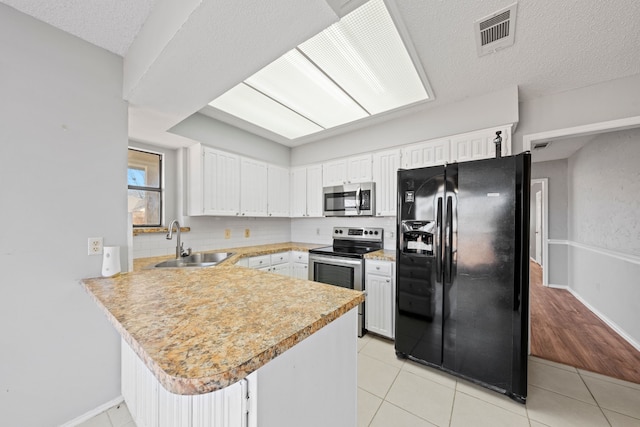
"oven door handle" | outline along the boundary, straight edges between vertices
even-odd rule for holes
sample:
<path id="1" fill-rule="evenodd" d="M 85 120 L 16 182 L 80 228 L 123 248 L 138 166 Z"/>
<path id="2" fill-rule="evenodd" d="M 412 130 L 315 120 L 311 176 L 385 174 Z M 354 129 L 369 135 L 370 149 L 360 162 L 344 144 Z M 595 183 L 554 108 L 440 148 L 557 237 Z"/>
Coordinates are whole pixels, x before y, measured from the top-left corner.
<path id="1" fill-rule="evenodd" d="M 334 265 L 343 266 L 358 266 L 362 264 L 362 260 L 356 260 L 346 259 L 342 257 L 334 257 L 318 256 L 311 254 L 309 256 L 309 263 L 316 262 L 322 262 L 329 263 Z"/>

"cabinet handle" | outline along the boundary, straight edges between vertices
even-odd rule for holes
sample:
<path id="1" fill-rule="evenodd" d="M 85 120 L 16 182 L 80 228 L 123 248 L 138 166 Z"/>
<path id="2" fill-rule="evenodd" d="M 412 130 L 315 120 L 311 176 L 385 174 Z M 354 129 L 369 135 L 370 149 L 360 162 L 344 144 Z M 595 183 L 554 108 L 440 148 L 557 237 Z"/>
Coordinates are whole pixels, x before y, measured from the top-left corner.
<path id="1" fill-rule="evenodd" d="M 243 212 L 242 215 L 243 216 L 246 214 Z"/>
<path id="2" fill-rule="evenodd" d="M 376 270 L 380 270 L 380 267 L 378 266 L 376 266 Z"/>
<path id="3" fill-rule="evenodd" d="M 389 283 L 390 283 L 390 279 L 387 279 L 386 282 Z"/>

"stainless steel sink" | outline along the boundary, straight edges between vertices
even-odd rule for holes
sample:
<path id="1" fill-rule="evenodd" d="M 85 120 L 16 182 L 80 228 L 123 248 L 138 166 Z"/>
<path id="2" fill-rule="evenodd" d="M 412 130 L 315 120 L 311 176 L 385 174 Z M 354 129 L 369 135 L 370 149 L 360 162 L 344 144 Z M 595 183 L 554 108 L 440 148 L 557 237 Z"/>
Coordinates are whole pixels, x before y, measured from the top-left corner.
<path id="1" fill-rule="evenodd" d="M 154 268 L 171 268 L 194 267 L 207 267 L 216 265 L 233 255 L 233 253 L 225 252 L 216 252 L 212 253 L 195 253 L 179 259 L 174 259 L 162 262 L 155 265 Z"/>

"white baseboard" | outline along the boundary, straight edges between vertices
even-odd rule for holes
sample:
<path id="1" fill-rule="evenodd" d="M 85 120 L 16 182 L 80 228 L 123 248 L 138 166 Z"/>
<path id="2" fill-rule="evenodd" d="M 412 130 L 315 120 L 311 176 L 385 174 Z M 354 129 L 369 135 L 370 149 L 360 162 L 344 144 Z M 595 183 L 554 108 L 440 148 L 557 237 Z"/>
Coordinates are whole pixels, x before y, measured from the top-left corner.
<path id="1" fill-rule="evenodd" d="M 640 343 L 637 342 L 630 336 L 621 328 L 614 322 L 606 316 L 600 312 L 584 299 L 575 291 L 569 287 L 564 285 L 551 285 L 550 283 L 549 287 L 559 289 L 563 289 L 569 292 L 588 309 L 601 320 L 618 334 L 622 338 L 639 351 L 640 351 Z"/>
<path id="2" fill-rule="evenodd" d="M 118 396 L 112 400 L 103 404 L 72 420 L 60 425 L 60 427 L 75 427 L 109 409 L 123 402 L 124 400 L 122 396 Z"/>

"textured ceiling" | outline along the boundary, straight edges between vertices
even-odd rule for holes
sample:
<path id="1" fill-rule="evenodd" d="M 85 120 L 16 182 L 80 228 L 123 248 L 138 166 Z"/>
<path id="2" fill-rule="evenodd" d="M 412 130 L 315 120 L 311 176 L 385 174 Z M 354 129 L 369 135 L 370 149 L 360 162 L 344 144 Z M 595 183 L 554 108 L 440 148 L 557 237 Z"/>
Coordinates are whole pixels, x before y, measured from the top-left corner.
<path id="1" fill-rule="evenodd" d="M 518 0 L 515 45 L 493 54 L 478 57 L 473 30 L 473 22 L 509 5 L 514 0 L 384 0 L 400 13 L 395 18 L 402 23 L 433 88 L 436 100 L 423 108 L 430 108 L 517 85 L 521 101 L 640 73 L 640 0 L 603 1 L 599 0 Z M 228 89 L 299 43 L 305 28 L 316 32 L 330 23 L 329 6 L 335 10 L 362 0 L 310 0 L 299 4 L 291 0 L 190 0 L 194 10 L 177 29 L 166 47 L 158 46 L 158 55 L 149 62 L 135 89 L 125 97 L 137 113 L 129 119 L 135 130 L 132 134 L 144 141 L 170 145 L 172 136 L 166 130 L 203 107 L 211 99 Z M 180 7 L 180 3 L 145 0 L 127 1 L 37 0 L 0 0 L 17 9 L 125 57 L 130 45 L 152 8 Z"/>
<path id="2" fill-rule="evenodd" d="M 112 52 L 120 56 L 124 56 L 133 40 L 147 18 L 156 0 L 110 0 L 106 1 L 84 0 L 0 0 L 2 2 L 20 11 Z"/>

